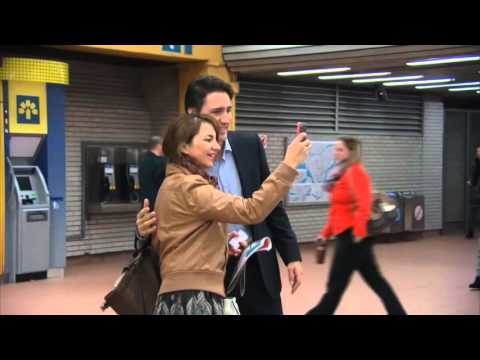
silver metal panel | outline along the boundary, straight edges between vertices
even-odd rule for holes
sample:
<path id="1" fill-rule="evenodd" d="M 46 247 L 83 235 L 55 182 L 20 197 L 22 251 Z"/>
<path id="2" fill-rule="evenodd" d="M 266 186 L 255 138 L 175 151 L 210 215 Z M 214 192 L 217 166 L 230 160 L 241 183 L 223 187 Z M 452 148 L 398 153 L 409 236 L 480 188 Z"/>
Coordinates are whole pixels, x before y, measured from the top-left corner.
<path id="1" fill-rule="evenodd" d="M 253 81 L 240 81 L 241 92 L 237 97 L 237 124 L 246 130 L 265 131 L 271 130 L 288 133 L 298 120 L 307 123 L 310 132 L 337 131 L 379 133 L 420 136 L 423 129 L 422 123 L 423 105 L 421 96 L 400 94 L 390 92 L 388 102 L 381 102 L 376 98 L 374 90 L 356 90 L 308 85 L 295 85 L 280 83 Z"/>
<path id="2" fill-rule="evenodd" d="M 275 129 L 281 129 L 292 132 L 297 121 L 302 121 L 308 124 L 310 131 L 335 130 L 336 100 L 336 92 L 335 88 L 294 85 L 262 82 L 253 82 L 241 81 L 240 86 L 241 92 L 236 99 L 236 117 L 237 125 L 246 128 L 261 131 Z"/>
<path id="3" fill-rule="evenodd" d="M 296 48 L 303 47 L 310 47 L 314 45 L 223 45 L 223 54 L 231 54 L 247 52 L 254 52 L 270 50 L 279 50 Z"/>
<path id="4" fill-rule="evenodd" d="M 50 226 L 50 212 L 48 207 L 46 208 L 25 209 L 21 208 L 19 212 L 19 232 L 17 254 L 17 274 L 22 274 L 43 271 L 47 271 L 49 266 Z M 35 221 L 33 222 L 29 220 L 29 214 L 43 212 L 47 218 L 43 221 Z"/>
<path id="5" fill-rule="evenodd" d="M 443 147 L 444 125 L 444 108 L 443 104 L 440 100 L 430 99 L 427 98 L 424 104 L 424 131 L 422 156 L 423 160 L 423 193 L 425 196 L 425 230 L 437 230 L 442 229 L 443 171 Z"/>
<path id="6" fill-rule="evenodd" d="M 464 221 L 465 205 L 463 196 L 465 189 L 465 164 L 466 134 L 466 127 L 467 113 L 451 113 L 447 112 L 445 119 L 445 182 L 444 186 L 445 202 L 449 206 L 445 206 L 444 222 L 459 222 Z"/>
<path id="7" fill-rule="evenodd" d="M 240 45 L 236 46 L 224 46 L 223 51 L 226 62 L 244 60 L 253 60 L 271 58 L 316 54 L 351 51 L 370 49 L 393 46 L 395 45 Z"/>
<path id="8" fill-rule="evenodd" d="M 14 241 L 15 274 L 23 274 L 43 271 L 47 271 L 49 266 L 50 232 L 50 203 L 49 192 L 44 178 L 40 170 L 37 166 L 13 166 L 13 173 L 14 175 L 13 180 L 16 196 L 16 223 L 17 228 L 16 237 Z M 36 192 L 36 201 L 32 204 L 22 204 L 22 198 L 27 192 L 21 193 L 21 188 L 17 180 L 17 176 L 28 177 L 31 187 L 31 191 Z"/>

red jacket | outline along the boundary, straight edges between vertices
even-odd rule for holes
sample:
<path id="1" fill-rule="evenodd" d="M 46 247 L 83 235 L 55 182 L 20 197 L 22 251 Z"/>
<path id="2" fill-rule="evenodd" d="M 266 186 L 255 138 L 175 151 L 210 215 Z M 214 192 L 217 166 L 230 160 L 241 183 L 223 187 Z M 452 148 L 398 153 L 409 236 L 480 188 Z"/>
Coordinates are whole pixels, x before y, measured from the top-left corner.
<path id="1" fill-rule="evenodd" d="M 335 236 L 343 232 L 349 228 L 353 228 L 353 232 L 354 236 L 363 238 L 367 236 L 367 223 L 370 217 L 372 201 L 372 194 L 370 177 L 363 166 L 359 163 L 355 163 L 348 168 L 336 183 L 330 194 L 331 206 L 329 210 L 329 215 L 328 222 L 321 232 L 321 236 L 326 239 L 330 237 Z"/>

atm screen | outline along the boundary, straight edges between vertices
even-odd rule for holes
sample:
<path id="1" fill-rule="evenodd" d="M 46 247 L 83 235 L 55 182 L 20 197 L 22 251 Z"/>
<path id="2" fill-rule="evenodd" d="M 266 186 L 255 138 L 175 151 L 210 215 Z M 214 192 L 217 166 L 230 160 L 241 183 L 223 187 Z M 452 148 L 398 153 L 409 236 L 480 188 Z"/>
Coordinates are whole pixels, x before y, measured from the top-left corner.
<path id="1" fill-rule="evenodd" d="M 18 176 L 17 179 L 19 186 L 20 190 L 23 191 L 32 191 L 32 187 L 31 185 L 30 178 L 25 176 Z"/>

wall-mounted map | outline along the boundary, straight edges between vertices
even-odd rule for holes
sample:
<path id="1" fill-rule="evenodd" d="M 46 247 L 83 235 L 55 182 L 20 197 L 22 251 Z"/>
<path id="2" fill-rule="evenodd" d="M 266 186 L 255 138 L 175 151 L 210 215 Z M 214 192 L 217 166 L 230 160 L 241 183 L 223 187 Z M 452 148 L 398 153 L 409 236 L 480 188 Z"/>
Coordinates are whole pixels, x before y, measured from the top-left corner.
<path id="1" fill-rule="evenodd" d="M 323 186 L 326 181 L 335 167 L 334 151 L 335 145 L 335 141 L 312 141 L 312 148 L 308 159 L 297 168 L 300 174 L 300 176 L 291 188 L 287 196 L 287 205 L 301 205 L 329 203 L 328 193 L 324 191 Z"/>

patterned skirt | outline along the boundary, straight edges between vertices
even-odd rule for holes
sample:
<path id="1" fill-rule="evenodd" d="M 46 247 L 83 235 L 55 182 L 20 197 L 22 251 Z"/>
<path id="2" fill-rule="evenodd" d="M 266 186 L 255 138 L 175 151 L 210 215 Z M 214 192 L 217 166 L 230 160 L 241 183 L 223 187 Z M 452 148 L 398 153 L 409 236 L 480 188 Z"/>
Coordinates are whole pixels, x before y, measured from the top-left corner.
<path id="1" fill-rule="evenodd" d="M 224 298 L 221 296 L 207 291 L 191 290 L 187 290 L 183 291 L 180 291 L 162 294 L 158 295 L 153 315 L 223 315 Z"/>

